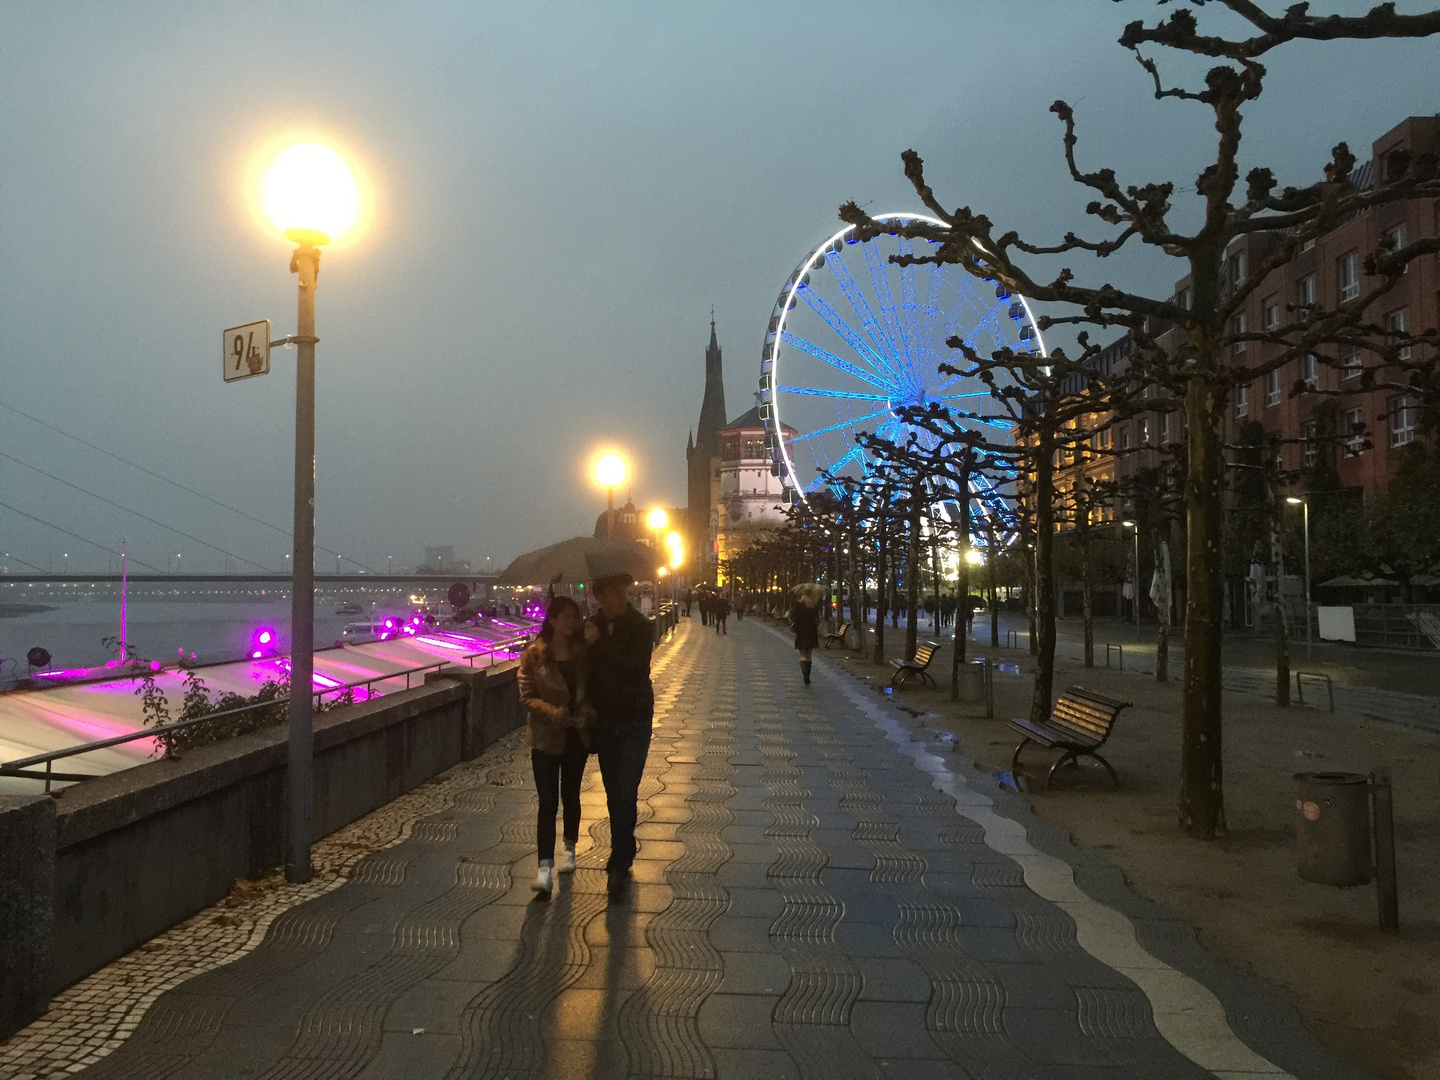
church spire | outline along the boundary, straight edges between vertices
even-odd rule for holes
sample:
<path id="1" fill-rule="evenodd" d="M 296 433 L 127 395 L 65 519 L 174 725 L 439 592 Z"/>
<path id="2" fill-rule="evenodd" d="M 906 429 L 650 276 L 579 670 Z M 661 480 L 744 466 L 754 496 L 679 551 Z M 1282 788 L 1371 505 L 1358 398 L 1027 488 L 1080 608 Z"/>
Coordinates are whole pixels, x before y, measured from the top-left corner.
<path id="1" fill-rule="evenodd" d="M 705 351 L 705 388 L 696 436 L 696 446 L 711 455 L 719 455 L 718 432 L 726 423 L 721 350 L 718 340 L 712 307 L 711 334 L 709 344 Z"/>

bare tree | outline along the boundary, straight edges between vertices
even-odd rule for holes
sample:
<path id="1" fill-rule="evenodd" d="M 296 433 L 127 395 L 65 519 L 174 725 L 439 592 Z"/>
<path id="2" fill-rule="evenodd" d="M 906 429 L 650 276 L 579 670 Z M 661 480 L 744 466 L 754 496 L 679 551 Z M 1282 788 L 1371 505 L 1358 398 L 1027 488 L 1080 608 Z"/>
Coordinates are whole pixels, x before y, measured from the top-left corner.
<path id="1" fill-rule="evenodd" d="M 946 209 L 926 181 L 921 156 L 910 150 L 903 155 L 905 170 L 929 211 L 942 222 L 877 223 L 851 202 L 839 212 L 863 240 L 886 232 L 934 242 L 933 254 L 893 256 L 895 262 L 953 263 L 1032 299 L 1066 307 L 1075 313 L 1041 321 L 1041 327 L 1063 323 L 1126 328 L 1140 340 L 1155 379 L 1183 394 L 1188 443 L 1186 478 L 1186 650 L 1179 822 L 1190 834 L 1207 839 L 1224 831 L 1221 700 L 1222 528 L 1224 508 L 1223 411 L 1233 388 L 1327 344 L 1362 342 L 1388 361 L 1401 362 L 1396 339 L 1364 319 L 1370 304 L 1395 284 L 1409 261 L 1440 249 L 1434 236 L 1371 255 L 1363 266 L 1371 282 L 1358 298 L 1331 310 L 1299 309 L 1288 325 L 1250 334 L 1232 316 L 1270 272 L 1285 264 L 1302 245 L 1334 227 L 1347 215 L 1397 200 L 1440 196 L 1433 156 L 1399 161 L 1365 190 L 1350 182 L 1355 159 L 1344 143 L 1335 148 L 1319 182 L 1279 190 L 1272 170 L 1252 168 L 1240 190 L 1239 156 L 1244 108 L 1260 97 L 1267 72 L 1259 58 L 1290 42 L 1423 37 L 1440 31 L 1440 11 L 1402 16 L 1387 2 L 1357 16 L 1311 14 L 1309 3 L 1294 3 L 1277 16 L 1253 0 L 1214 0 L 1239 19 L 1249 37 L 1203 34 L 1195 11 L 1179 8 L 1154 25 L 1132 21 L 1118 40 L 1144 67 L 1156 97 L 1204 107 L 1212 113 L 1217 134 L 1213 160 L 1194 182 L 1204 213 L 1199 228 L 1187 234 L 1170 225 L 1174 182 L 1124 185 L 1109 167 L 1086 172 L 1077 164 L 1075 112 L 1061 100 L 1051 107 L 1063 126 L 1064 155 L 1072 179 L 1100 196 L 1086 211 L 1112 230 L 1098 240 L 1068 232 L 1058 244 L 1030 244 L 1012 230 L 997 234 L 990 219 L 967 208 Z M 1110 257 L 1137 239 L 1184 263 L 1190 280 L 1188 304 L 1102 284 L 1081 285 L 1069 267 L 1047 282 L 1032 274 L 1030 257 L 1081 255 Z M 1216 60 L 1197 89 L 1166 85 L 1149 48 Z M 1226 276 L 1226 255 L 1232 241 L 1259 232 L 1278 238 L 1269 256 L 1235 279 Z M 1231 346 L 1242 340 L 1265 340 L 1281 346 L 1269 359 L 1240 367 L 1232 363 Z M 1152 321 L 1176 328 L 1178 343 L 1166 354 L 1147 337 Z M 1437 336 L 1431 331 L 1408 340 L 1433 344 Z"/>

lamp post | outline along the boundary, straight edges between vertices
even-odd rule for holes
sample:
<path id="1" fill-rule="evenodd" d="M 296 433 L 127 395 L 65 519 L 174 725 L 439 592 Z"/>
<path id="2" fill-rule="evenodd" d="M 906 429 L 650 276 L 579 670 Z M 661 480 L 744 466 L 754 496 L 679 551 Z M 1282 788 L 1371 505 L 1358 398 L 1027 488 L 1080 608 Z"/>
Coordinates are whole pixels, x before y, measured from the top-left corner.
<path id="1" fill-rule="evenodd" d="M 668 515 L 662 508 L 654 508 L 647 516 L 646 522 L 653 535 L 653 548 L 658 559 L 662 550 L 661 531 L 668 525 Z M 653 603 L 654 613 L 658 615 L 660 603 L 660 579 L 668 572 L 662 562 L 658 568 L 654 588 Z"/>
<path id="2" fill-rule="evenodd" d="M 315 396 L 315 295 L 321 248 L 350 228 L 359 210 L 358 188 L 349 167 L 332 149 L 312 142 L 289 147 L 276 158 L 264 176 L 262 198 L 267 213 L 277 230 L 296 245 L 289 268 L 298 278 L 297 327 L 293 340 L 297 347 L 295 436 L 290 688 L 288 716 L 286 879 L 293 883 L 307 882 L 312 877 L 311 856 L 313 801 L 314 496 L 315 471 L 314 428 Z"/>
<path id="3" fill-rule="evenodd" d="M 1305 588 L 1304 595 L 1306 615 L 1306 642 L 1307 662 L 1313 659 L 1313 645 L 1311 599 L 1311 575 L 1309 529 L 1308 519 L 1309 513 L 1308 498 L 1303 496 L 1299 497 L 1291 497 L 1286 500 L 1288 504 L 1298 504 L 1302 506 L 1305 568 Z M 1280 586 L 1283 591 L 1283 578 Z"/>
<path id="4" fill-rule="evenodd" d="M 1141 588 L 1140 575 L 1139 533 L 1137 521 L 1123 520 L 1121 526 L 1133 528 L 1134 534 L 1135 595 L 1133 599 L 1135 616 L 1136 636 L 1137 642 L 1141 639 L 1140 616 L 1140 592 Z"/>
<path id="5" fill-rule="evenodd" d="M 613 527 L 614 489 L 624 482 L 627 470 L 624 460 L 615 454 L 606 454 L 596 462 L 594 471 L 596 482 L 607 490 L 606 539 L 613 539 Z"/>

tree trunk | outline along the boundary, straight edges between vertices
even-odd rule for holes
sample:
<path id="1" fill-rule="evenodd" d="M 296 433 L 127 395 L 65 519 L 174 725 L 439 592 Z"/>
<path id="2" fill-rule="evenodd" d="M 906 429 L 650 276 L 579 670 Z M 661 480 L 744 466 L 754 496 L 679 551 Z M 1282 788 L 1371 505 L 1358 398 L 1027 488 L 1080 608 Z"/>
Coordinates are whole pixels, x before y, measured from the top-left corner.
<path id="1" fill-rule="evenodd" d="M 856 651 L 865 652 L 867 640 L 863 596 L 863 564 L 860 554 L 855 527 L 852 523 L 847 531 L 847 544 L 848 556 L 845 566 L 848 573 L 849 605 L 849 620 L 856 632 Z"/>
<path id="2" fill-rule="evenodd" d="M 913 657 L 918 644 L 918 612 L 921 571 L 920 566 L 920 538 L 922 515 L 921 487 L 917 485 L 911 492 L 912 507 L 909 525 L 909 538 L 906 565 L 906 590 L 907 616 L 905 657 Z"/>
<path id="3" fill-rule="evenodd" d="M 1166 544 L 1162 538 L 1157 545 L 1156 555 L 1157 605 L 1157 645 L 1155 678 L 1157 682 L 1168 682 L 1168 633 L 1170 625 L 1171 602 L 1168 577 L 1165 572 L 1166 556 Z M 1160 537 L 1164 534 L 1157 529 L 1156 536 Z"/>
<path id="4" fill-rule="evenodd" d="M 1190 379 L 1185 396 L 1188 442 L 1185 500 L 1187 511 L 1186 535 L 1187 591 L 1181 779 L 1178 812 L 1179 827 L 1196 838 L 1211 839 L 1225 832 L 1222 743 L 1222 666 L 1221 662 L 1223 583 L 1222 543 L 1224 498 L 1223 422 L 1226 396 L 1222 389 L 1197 376 Z"/>
<path id="5" fill-rule="evenodd" d="M 931 561 L 934 609 L 932 620 L 932 624 L 937 640 L 943 635 L 941 604 L 941 574 L 940 551 L 940 536 L 939 529 L 932 526 Z"/>
<path id="6" fill-rule="evenodd" d="M 999 608 L 997 578 L 997 554 L 993 515 L 986 515 L 987 543 L 986 557 L 988 574 L 989 597 L 992 649 L 1000 644 L 998 620 Z M 969 600 L 967 596 L 965 601 L 967 612 Z"/>
<path id="7" fill-rule="evenodd" d="M 1083 512 L 1085 516 L 1084 521 L 1078 524 L 1077 540 L 1080 548 L 1084 666 L 1088 668 L 1094 668 L 1094 635 L 1091 566 L 1090 562 L 1091 538 L 1087 507 Z"/>
<path id="8" fill-rule="evenodd" d="M 970 548 L 971 538 L 970 534 L 969 503 L 967 498 L 960 501 L 960 519 L 957 537 L 957 548 L 960 553 L 957 565 L 957 578 L 955 620 L 952 631 L 952 671 L 950 701 L 958 701 L 959 675 L 961 667 L 966 660 L 967 640 L 965 615 L 969 610 L 970 564 L 967 558 Z M 964 473 L 958 486 L 961 492 L 969 493 L 969 473 Z"/>
<path id="9" fill-rule="evenodd" d="M 1054 437 L 1047 429 L 1041 429 L 1035 456 L 1034 518 L 1035 526 L 1034 542 L 1032 652 L 1038 657 L 1030 717 L 1033 723 L 1043 723 L 1050 718 L 1056 638 L 1055 609 L 1055 582 L 1053 560 L 1054 524 L 1053 473 Z"/>
<path id="10" fill-rule="evenodd" d="M 887 662 L 884 653 L 884 623 L 888 607 L 887 524 L 886 515 L 883 508 L 878 518 L 877 562 L 876 582 L 877 586 L 876 615 L 873 659 L 875 664 L 883 665 Z"/>
<path id="11" fill-rule="evenodd" d="M 1271 561 L 1275 579 L 1274 583 L 1275 591 L 1273 609 L 1276 649 L 1276 675 L 1275 698 L 1277 707 L 1288 707 L 1290 700 L 1290 662 L 1288 650 L 1288 630 L 1286 625 L 1284 599 L 1284 564 L 1283 543 L 1280 525 L 1284 504 L 1282 491 L 1277 483 L 1272 482 L 1269 486 L 1269 512 Z"/>

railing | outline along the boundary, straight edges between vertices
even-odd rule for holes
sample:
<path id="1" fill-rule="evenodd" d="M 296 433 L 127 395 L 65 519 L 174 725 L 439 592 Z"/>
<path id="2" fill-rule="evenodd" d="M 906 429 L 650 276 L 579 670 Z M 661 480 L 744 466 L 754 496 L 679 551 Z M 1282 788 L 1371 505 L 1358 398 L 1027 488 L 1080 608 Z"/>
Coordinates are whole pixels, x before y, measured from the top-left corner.
<path id="1" fill-rule="evenodd" d="M 1112 650 L 1118 654 L 1118 666 L 1120 670 L 1124 671 L 1124 660 L 1123 645 L 1119 644 L 1105 643 L 1106 657 L 1106 668 L 1110 667 Z"/>
<path id="2" fill-rule="evenodd" d="M 144 728 L 126 734 L 0 763 L 0 776 L 45 780 L 45 792 L 50 793 L 52 781 L 79 782 L 105 774 L 96 773 L 60 773 L 52 770 L 55 761 L 143 739 L 152 739 L 208 722 L 257 710 L 288 704 L 289 696 L 249 704 L 166 725 Z M 381 673 L 348 683 L 316 689 L 312 692 L 317 710 L 326 694 L 342 695 L 364 687 L 367 700 L 374 698 L 374 685 L 404 677 L 406 691 L 412 688 L 411 677 L 418 673 L 437 671 L 459 660 L 464 660 L 473 668 L 475 658 L 484 655 L 494 656 L 497 652 L 516 652 L 529 642 L 530 635 L 493 643 L 490 649 L 393 672 Z M 35 767 L 43 764 L 46 768 L 39 772 Z"/>

